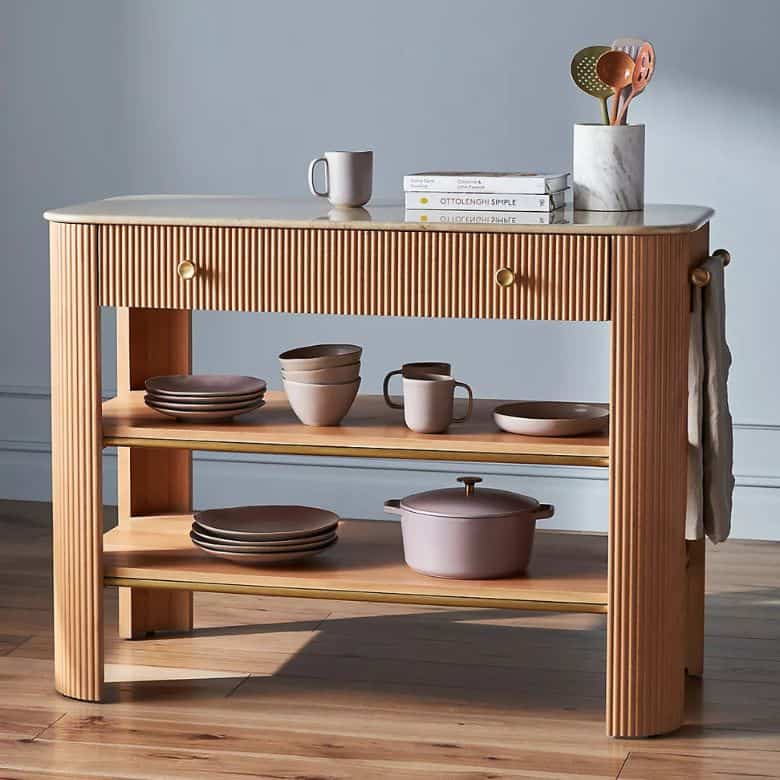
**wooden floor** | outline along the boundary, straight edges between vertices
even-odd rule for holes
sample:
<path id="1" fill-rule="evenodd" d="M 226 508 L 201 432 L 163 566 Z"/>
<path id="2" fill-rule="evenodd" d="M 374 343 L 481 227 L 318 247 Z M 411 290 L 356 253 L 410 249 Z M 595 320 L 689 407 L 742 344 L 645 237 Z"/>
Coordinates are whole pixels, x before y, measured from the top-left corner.
<path id="1" fill-rule="evenodd" d="M 689 682 L 687 724 L 675 736 L 635 741 L 607 739 L 603 727 L 605 624 L 603 615 L 529 613 L 196 594 L 196 632 L 131 642 L 116 639 L 116 592 L 106 591 L 108 704 L 94 705 L 64 699 L 52 691 L 49 507 L 45 504 L 0 503 L 0 780 L 58 778 L 317 778 L 620 778 L 626 780 L 697 778 L 780 778 L 780 544 L 734 541 L 709 551 L 706 678 Z"/>

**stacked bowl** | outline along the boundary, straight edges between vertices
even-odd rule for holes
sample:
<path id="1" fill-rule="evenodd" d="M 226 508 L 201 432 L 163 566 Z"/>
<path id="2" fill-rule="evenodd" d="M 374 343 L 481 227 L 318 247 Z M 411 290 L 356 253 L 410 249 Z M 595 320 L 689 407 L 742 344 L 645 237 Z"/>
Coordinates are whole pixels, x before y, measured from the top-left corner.
<path id="1" fill-rule="evenodd" d="M 285 563 L 319 554 L 337 543 L 339 517 L 332 512 L 314 507 L 287 505 L 263 505 L 209 510 L 195 513 L 190 535 L 192 542 L 206 553 L 239 563 L 257 565 Z"/>
<path id="2" fill-rule="evenodd" d="M 230 419 L 263 406 L 266 389 L 266 381 L 254 377 L 214 374 L 176 375 L 151 377 L 144 382 L 147 392 L 144 398 L 146 405 L 155 410 L 178 419 L 196 422 L 216 422 Z"/>
<path id="3" fill-rule="evenodd" d="M 360 360 L 363 348 L 349 344 L 320 344 L 288 350 L 279 356 L 284 387 L 290 405 L 296 415 L 303 424 L 314 426 L 337 426 L 349 410 L 356 397 L 360 384 Z"/>

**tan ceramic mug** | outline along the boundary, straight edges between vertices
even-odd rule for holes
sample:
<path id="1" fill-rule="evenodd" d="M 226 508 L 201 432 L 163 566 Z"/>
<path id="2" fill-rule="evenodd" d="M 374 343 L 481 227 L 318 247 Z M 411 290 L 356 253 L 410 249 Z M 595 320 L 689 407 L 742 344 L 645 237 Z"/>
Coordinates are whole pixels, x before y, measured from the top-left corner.
<path id="1" fill-rule="evenodd" d="M 444 433 L 451 423 L 465 422 L 471 415 L 473 407 L 473 391 L 467 384 L 457 381 L 450 375 L 427 373 L 419 373 L 412 376 L 402 376 L 403 402 L 399 404 L 386 397 L 388 405 L 396 409 L 403 409 L 405 424 L 412 430 L 419 433 Z M 456 386 L 466 390 L 468 394 L 466 413 L 459 417 L 454 417 L 454 393 Z"/>
<path id="2" fill-rule="evenodd" d="M 383 393 L 385 401 L 391 408 L 403 408 L 392 401 L 390 395 L 390 383 L 393 376 L 411 377 L 422 374 L 451 375 L 451 364 L 446 362 L 432 361 L 424 361 L 422 362 L 412 362 L 403 364 L 401 368 L 390 372 L 385 376 L 383 386 Z"/>

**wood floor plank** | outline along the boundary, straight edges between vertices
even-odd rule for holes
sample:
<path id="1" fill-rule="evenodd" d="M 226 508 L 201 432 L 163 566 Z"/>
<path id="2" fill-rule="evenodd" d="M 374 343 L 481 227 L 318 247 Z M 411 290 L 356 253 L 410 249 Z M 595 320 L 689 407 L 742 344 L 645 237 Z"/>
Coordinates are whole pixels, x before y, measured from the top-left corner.
<path id="1" fill-rule="evenodd" d="M 747 780 L 748 778 L 776 780 L 780 775 L 780 754 L 771 753 L 736 751 L 731 755 L 711 757 L 669 754 L 652 754 L 631 751 L 618 777 L 621 780 L 699 780 Z"/>
<path id="2" fill-rule="evenodd" d="M 191 634 L 161 634 L 138 641 L 120 641 L 116 634 L 116 592 L 105 590 L 108 704 L 94 704 L 64 699 L 52 687 L 49 506 L 0 502 L 0 529 L 25 526 L 26 535 L 6 534 L 13 541 L 0 552 L 0 654 L 0 718 L 0 780 L 202 778 L 271 777 L 362 778 L 599 778 L 639 778 L 780 777 L 780 670 L 776 648 L 780 586 L 779 545 L 733 541 L 717 547 L 709 559 L 704 679 L 688 681 L 686 725 L 673 735 L 639 742 L 606 738 L 603 723 L 605 623 L 602 615 L 533 613 L 208 594 L 195 594 L 196 631 Z"/>
<path id="3" fill-rule="evenodd" d="M 394 760 L 390 761 L 305 757 L 284 754 L 242 753 L 204 749 L 179 749 L 168 747 L 127 746 L 112 744 L 109 749 L 85 750 L 85 743 L 67 743 L 58 741 L 37 740 L 29 742 L 0 742 L 2 760 L 9 768 L 52 772 L 63 766 L 78 776 L 110 777 L 119 780 L 147 780 L 152 777 L 168 780 L 233 780 L 238 776 L 257 778 L 289 778 L 293 780 L 304 778 L 331 778 L 335 780 L 353 780 L 357 778 L 369 780 L 440 778 L 457 778 L 461 780 L 489 780 L 498 776 L 494 770 L 483 770 L 463 764 L 456 767 L 415 761 Z M 559 773 L 552 775 L 512 770 L 501 773 L 506 777 L 568 777 Z M 580 775 L 577 780 L 604 780 L 615 775 Z"/>
<path id="4" fill-rule="evenodd" d="M 461 741 L 455 734 L 450 742 L 439 742 L 397 738 L 392 731 L 382 737 L 362 735 L 347 736 L 323 722 L 318 732 L 273 728 L 235 727 L 216 729 L 206 721 L 196 723 L 104 717 L 100 718 L 66 716 L 45 731 L 41 738 L 54 741 L 196 750 L 207 747 L 210 752 L 229 752 L 247 755 L 285 755 L 308 759 L 337 759 L 345 761 L 387 762 L 402 769 L 407 765 L 427 765 L 456 774 L 461 766 L 501 774 L 512 772 L 546 772 L 551 766 L 574 777 L 613 777 L 622 764 L 622 757 L 596 756 L 535 750 L 524 741 L 513 744 L 481 744 L 471 741 Z"/>
<path id="5" fill-rule="evenodd" d="M 26 707 L 0 706 L 0 739 L 6 740 L 11 739 L 32 739 L 66 713 L 65 705 L 60 709 Z"/>

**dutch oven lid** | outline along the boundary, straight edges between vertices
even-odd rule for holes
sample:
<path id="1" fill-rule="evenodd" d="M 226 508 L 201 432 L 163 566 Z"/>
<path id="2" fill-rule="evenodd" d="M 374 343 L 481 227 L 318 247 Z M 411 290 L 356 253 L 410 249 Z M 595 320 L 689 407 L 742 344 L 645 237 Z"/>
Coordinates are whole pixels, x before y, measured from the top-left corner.
<path id="1" fill-rule="evenodd" d="M 503 516 L 513 514 L 535 512 L 541 506 L 536 499 L 509 491 L 485 488 L 476 489 L 475 485 L 483 480 L 479 477 L 471 476 L 463 476 L 456 479 L 465 485 L 465 490 L 461 488 L 451 488 L 428 491 L 411 495 L 401 499 L 400 505 L 403 510 L 430 515 L 465 518 L 483 518 Z"/>

